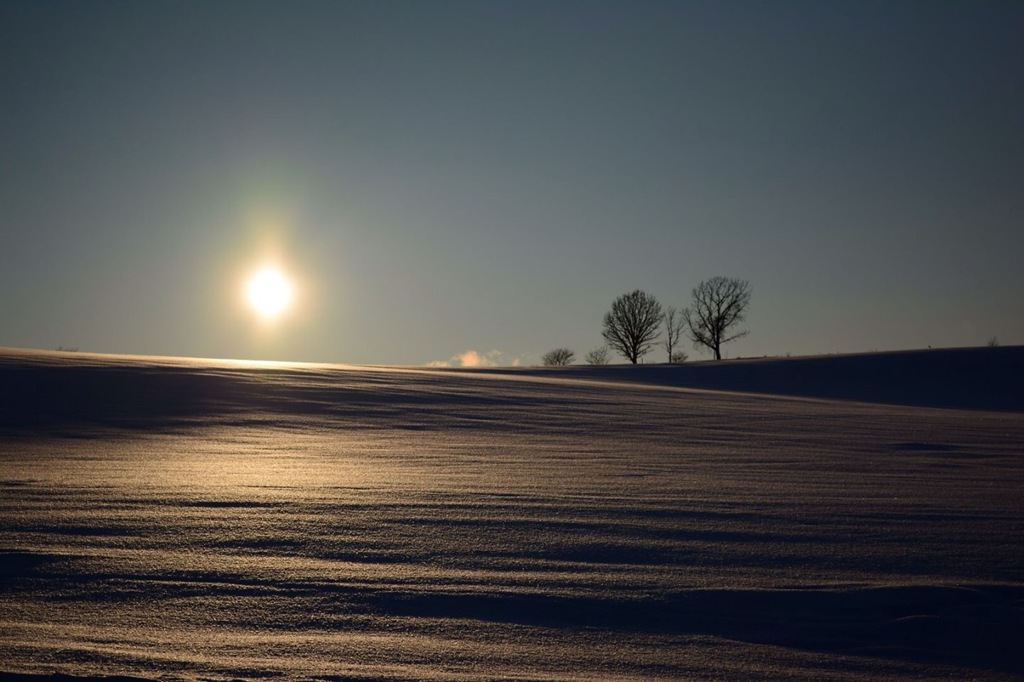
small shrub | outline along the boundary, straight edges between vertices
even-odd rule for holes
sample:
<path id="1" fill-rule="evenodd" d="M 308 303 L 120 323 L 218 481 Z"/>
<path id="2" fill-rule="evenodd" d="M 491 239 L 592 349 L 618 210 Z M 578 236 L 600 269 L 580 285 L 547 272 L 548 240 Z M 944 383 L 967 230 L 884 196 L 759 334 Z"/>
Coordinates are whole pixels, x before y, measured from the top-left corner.
<path id="1" fill-rule="evenodd" d="M 567 348 L 557 348 L 542 355 L 542 362 L 544 366 L 565 366 L 571 364 L 575 358 L 575 352 Z"/>

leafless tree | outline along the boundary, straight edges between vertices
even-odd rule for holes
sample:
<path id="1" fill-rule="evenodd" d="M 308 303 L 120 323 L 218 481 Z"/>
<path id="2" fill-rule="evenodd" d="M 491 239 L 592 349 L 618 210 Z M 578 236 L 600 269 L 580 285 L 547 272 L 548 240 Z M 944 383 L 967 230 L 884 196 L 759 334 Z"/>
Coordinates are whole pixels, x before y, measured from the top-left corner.
<path id="1" fill-rule="evenodd" d="M 571 364 L 575 358 L 575 352 L 567 348 L 557 348 L 542 355 L 542 362 L 544 366 L 565 366 Z"/>
<path id="2" fill-rule="evenodd" d="M 713 352 L 716 360 L 721 359 L 721 345 L 745 336 L 747 331 L 733 333 L 729 330 L 744 319 L 752 295 L 749 281 L 724 277 L 715 277 L 703 281 L 692 292 L 692 303 L 690 308 L 684 309 L 682 315 L 688 327 L 695 348 L 705 347 Z"/>
<path id="3" fill-rule="evenodd" d="M 674 364 L 680 364 L 685 362 L 689 358 L 688 354 L 681 350 L 677 350 L 672 353 L 671 357 L 670 362 Z"/>
<path id="4" fill-rule="evenodd" d="M 617 298 L 613 303 L 611 310 L 604 315 L 602 334 L 610 347 L 630 360 L 633 364 L 637 363 L 638 358 L 647 353 L 658 337 L 659 329 L 663 316 L 661 304 L 652 296 L 640 290 L 636 290 Z"/>
<path id="5" fill-rule="evenodd" d="M 602 346 L 592 350 L 587 353 L 586 358 L 587 363 L 591 365 L 608 365 L 610 360 L 607 346 Z"/>
<path id="6" fill-rule="evenodd" d="M 679 311 L 673 307 L 668 307 L 664 315 L 665 335 L 662 345 L 666 349 L 670 364 L 676 362 L 676 357 L 681 354 L 677 347 L 686 325 L 685 320 Z M 686 359 L 686 354 L 682 353 L 682 361 Z"/>

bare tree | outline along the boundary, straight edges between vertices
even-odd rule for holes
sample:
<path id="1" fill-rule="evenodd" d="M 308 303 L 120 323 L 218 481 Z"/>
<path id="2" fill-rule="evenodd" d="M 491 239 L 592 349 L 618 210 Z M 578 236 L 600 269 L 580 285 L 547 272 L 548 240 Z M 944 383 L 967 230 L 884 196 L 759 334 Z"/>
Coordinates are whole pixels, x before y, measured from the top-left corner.
<path id="1" fill-rule="evenodd" d="M 604 317 L 602 334 L 610 347 L 630 360 L 633 364 L 637 363 L 638 358 L 647 353 L 658 336 L 658 332 L 663 316 L 661 304 L 653 297 L 640 289 L 616 298 L 611 309 Z"/>
<path id="2" fill-rule="evenodd" d="M 714 277 L 700 283 L 692 292 L 692 303 L 690 308 L 684 309 L 682 315 L 688 327 L 695 348 L 705 347 L 713 352 L 716 360 L 721 359 L 721 345 L 745 336 L 747 331 L 730 333 L 730 329 L 743 320 L 751 299 L 751 289 L 748 281 L 732 278 Z"/>
<path id="3" fill-rule="evenodd" d="M 544 366 L 565 366 L 571 364 L 575 358 L 575 352 L 567 348 L 557 348 L 542 355 L 542 362 Z"/>
<path id="4" fill-rule="evenodd" d="M 586 358 L 587 363 L 591 365 L 608 365 L 610 360 L 607 346 L 602 346 L 592 350 L 587 353 Z"/>
<path id="5" fill-rule="evenodd" d="M 689 356 L 686 352 L 679 350 L 675 350 L 671 356 L 670 362 L 674 364 L 679 364 L 683 363 L 687 360 Z"/>
<path id="6" fill-rule="evenodd" d="M 675 307 L 668 307 L 665 312 L 664 319 L 666 333 L 662 346 L 666 349 L 670 364 L 671 363 L 677 362 L 676 357 L 681 354 L 677 347 L 678 343 L 681 338 L 686 325 L 685 319 Z M 682 358 L 681 362 L 686 359 L 686 354 L 682 352 Z"/>

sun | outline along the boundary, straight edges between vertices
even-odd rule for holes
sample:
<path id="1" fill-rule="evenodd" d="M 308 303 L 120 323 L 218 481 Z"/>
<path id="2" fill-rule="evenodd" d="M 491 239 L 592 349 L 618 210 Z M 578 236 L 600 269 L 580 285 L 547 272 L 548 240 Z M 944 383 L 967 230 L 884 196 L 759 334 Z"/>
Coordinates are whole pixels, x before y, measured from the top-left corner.
<path id="1" fill-rule="evenodd" d="M 249 303 L 260 316 L 267 319 L 275 318 L 287 309 L 292 302 L 293 294 L 292 284 L 284 274 L 275 268 L 268 267 L 257 272 L 249 279 L 246 288 L 246 296 Z"/>

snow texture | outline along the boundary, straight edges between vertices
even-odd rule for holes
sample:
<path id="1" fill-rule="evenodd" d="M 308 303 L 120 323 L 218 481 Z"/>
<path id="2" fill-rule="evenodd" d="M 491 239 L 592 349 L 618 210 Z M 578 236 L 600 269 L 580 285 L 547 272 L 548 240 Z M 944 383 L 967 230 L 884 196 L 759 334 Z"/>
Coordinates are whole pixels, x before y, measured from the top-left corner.
<path id="1" fill-rule="evenodd" d="M 159 679 L 490 680 L 750 680 L 1019 679 L 1024 673 L 1024 415 L 1019 411 L 1022 348 L 714 364 L 710 365 L 458 371 L 126 357 L 0 350 L 0 670 L 9 678 L 124 677 Z"/>

